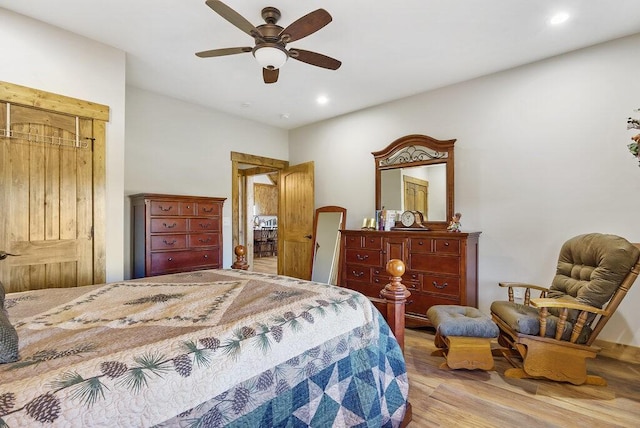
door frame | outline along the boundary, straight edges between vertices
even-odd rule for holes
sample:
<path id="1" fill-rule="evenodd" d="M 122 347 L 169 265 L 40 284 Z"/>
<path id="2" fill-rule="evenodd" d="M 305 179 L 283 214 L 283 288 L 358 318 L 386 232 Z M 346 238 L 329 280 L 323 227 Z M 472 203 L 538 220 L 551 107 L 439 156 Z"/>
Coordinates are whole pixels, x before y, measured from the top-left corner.
<path id="1" fill-rule="evenodd" d="M 106 124 L 109 120 L 109 107 L 104 105 L 14 84 L 0 81 L 0 101 L 4 102 L 47 111 L 81 117 L 82 118 L 92 120 L 94 138 L 93 143 L 92 169 L 93 191 L 93 273 L 94 283 L 102 283 L 106 281 L 106 231 L 105 227 L 106 211 Z"/>
<path id="2" fill-rule="evenodd" d="M 247 233 L 241 236 L 240 222 L 245 225 L 247 224 L 247 200 L 246 196 L 248 192 L 246 177 L 255 175 L 259 175 L 277 171 L 279 172 L 289 167 L 289 161 L 287 161 L 231 151 L 232 171 L 232 249 L 238 245 L 243 244 L 247 250 L 246 256 L 248 261 L 252 262 L 253 252 L 252 246 L 253 242 L 248 241 Z M 241 165 L 250 165 L 253 167 L 247 168 L 241 168 Z M 232 263 L 235 256 L 232 251 Z"/>

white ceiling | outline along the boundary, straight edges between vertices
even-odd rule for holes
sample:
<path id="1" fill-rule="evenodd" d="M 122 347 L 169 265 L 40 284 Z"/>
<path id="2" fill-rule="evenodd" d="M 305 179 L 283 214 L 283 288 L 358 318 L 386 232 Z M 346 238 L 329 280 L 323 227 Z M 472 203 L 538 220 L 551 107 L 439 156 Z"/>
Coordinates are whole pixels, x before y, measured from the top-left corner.
<path id="1" fill-rule="evenodd" d="M 288 46 L 317 52 L 342 60 L 340 70 L 331 71 L 290 59 L 281 69 L 279 81 L 271 86 L 263 83 L 261 70 L 250 53 L 207 59 L 196 58 L 194 52 L 225 47 L 253 46 L 253 39 L 218 15 L 200 0 L 0 0 L 0 6 L 120 49 L 127 52 L 127 84 L 212 108 L 274 126 L 288 129 L 549 57 L 605 41 L 640 32 L 640 1 L 636 0 L 327 0 L 224 0 L 227 4 L 256 26 L 262 24 L 261 9 L 266 6 L 278 7 L 283 15 L 278 24 L 284 27 L 314 9 L 325 8 L 334 20 L 321 30 Z M 550 15 L 564 10 L 572 16 L 564 25 L 553 27 L 547 24 Z M 330 103 L 321 106 L 314 101 L 320 93 L 329 97 Z"/>

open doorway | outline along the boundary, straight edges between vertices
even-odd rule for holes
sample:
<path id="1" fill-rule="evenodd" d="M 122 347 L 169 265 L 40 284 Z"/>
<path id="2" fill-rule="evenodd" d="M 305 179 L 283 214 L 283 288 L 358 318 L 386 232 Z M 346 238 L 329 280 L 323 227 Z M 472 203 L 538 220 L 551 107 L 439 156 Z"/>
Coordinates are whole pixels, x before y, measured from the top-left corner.
<path id="1" fill-rule="evenodd" d="M 251 198 L 251 192 L 247 192 L 247 197 L 246 204 L 251 215 L 253 226 L 253 270 L 259 272 L 277 274 L 278 240 L 278 171 L 272 173 L 252 176 L 253 188 L 253 198 Z"/>
<path id="2" fill-rule="evenodd" d="M 254 225 L 253 208 L 255 199 L 253 181 L 256 176 L 277 172 L 278 202 L 277 225 L 277 274 L 309 280 L 311 276 L 314 211 L 314 163 L 311 161 L 292 166 L 286 161 L 233 152 L 231 151 L 232 167 L 232 242 L 234 247 L 242 243 L 247 249 L 247 262 L 252 270 L 255 266 L 254 249 Z"/>
<path id="3" fill-rule="evenodd" d="M 279 172 L 289 167 L 287 161 L 262 157 L 241 153 L 231 152 L 233 181 L 232 182 L 232 236 L 233 248 L 237 245 L 244 245 L 247 250 L 247 262 L 252 270 L 277 274 L 278 240 L 278 182 Z"/>

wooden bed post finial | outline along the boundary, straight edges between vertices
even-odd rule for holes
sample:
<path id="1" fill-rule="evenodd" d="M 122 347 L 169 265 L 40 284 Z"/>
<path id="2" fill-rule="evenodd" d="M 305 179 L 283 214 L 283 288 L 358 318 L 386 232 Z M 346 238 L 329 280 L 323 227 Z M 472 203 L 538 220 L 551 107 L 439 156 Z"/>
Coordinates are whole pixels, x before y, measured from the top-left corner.
<path id="1" fill-rule="evenodd" d="M 379 294 L 387 301 L 386 308 L 386 320 L 394 334 L 400 347 L 404 352 L 405 309 L 405 305 L 408 298 L 411 294 L 401 282 L 402 276 L 405 272 L 405 265 L 401 260 L 393 259 L 387 263 L 386 268 L 387 272 L 391 275 L 391 280 Z"/>
<path id="2" fill-rule="evenodd" d="M 232 269 L 244 270 L 248 270 L 249 266 L 246 260 L 246 248 L 242 245 L 238 245 L 234 248 L 234 252 L 236 256 L 236 261 L 232 265 Z"/>

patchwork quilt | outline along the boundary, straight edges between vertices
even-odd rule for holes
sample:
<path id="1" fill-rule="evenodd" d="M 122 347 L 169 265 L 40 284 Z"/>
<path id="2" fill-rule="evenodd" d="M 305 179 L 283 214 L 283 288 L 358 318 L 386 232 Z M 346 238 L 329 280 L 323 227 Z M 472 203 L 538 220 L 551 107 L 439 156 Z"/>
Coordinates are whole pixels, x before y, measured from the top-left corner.
<path id="1" fill-rule="evenodd" d="M 403 354 L 384 319 L 365 296 L 348 289 L 286 277 L 234 270 L 209 270 L 67 289 L 50 289 L 8 294 L 4 304 L 19 337 L 19 361 L 0 365 L 0 427 L 223 427 L 398 427 L 406 410 L 408 382 Z"/>

